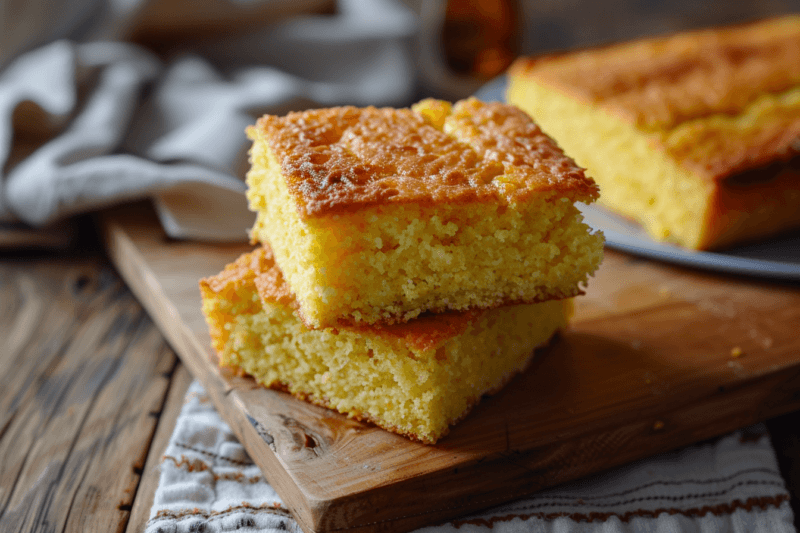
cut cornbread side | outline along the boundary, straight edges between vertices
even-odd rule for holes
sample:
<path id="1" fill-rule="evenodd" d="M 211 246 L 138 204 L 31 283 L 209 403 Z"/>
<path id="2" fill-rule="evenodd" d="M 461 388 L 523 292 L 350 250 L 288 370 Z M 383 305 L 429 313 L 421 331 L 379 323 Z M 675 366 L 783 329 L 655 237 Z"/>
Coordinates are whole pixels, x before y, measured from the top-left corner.
<path id="1" fill-rule="evenodd" d="M 554 56 L 519 60 L 510 68 L 507 100 L 525 110 L 596 180 L 604 193 L 598 203 L 639 222 L 655 240 L 669 241 L 694 249 L 718 248 L 800 226 L 800 16 L 791 16 L 734 27 L 694 32 Z"/>
<path id="2" fill-rule="evenodd" d="M 496 391 L 528 364 L 535 348 L 547 343 L 559 329 L 563 328 L 571 311 L 571 300 L 555 300 L 542 303 L 509 306 L 483 311 L 453 312 L 422 317 L 403 324 L 315 330 L 309 329 L 296 316 L 291 296 L 268 249 L 260 248 L 241 257 L 218 275 L 201 281 L 204 313 L 210 328 L 213 345 L 223 365 L 246 372 L 264 386 L 285 390 L 298 397 L 425 443 L 433 444 L 448 432 L 450 426 L 465 416 L 484 394 Z"/>
<path id="3" fill-rule="evenodd" d="M 252 167 L 247 177 L 250 207 L 259 213 L 252 234 L 254 240 L 269 244 L 298 302 L 302 319 L 309 327 L 401 322 L 427 312 L 484 308 L 580 295 L 581 286 L 596 269 L 602 258 L 603 235 L 590 233 L 574 203 L 593 201 L 598 195 L 595 185 L 520 110 L 499 104 L 484 104 L 473 99 L 453 105 L 436 101 L 423 101 L 412 110 L 339 108 L 263 118 L 248 132 L 254 142 L 251 152 Z"/>

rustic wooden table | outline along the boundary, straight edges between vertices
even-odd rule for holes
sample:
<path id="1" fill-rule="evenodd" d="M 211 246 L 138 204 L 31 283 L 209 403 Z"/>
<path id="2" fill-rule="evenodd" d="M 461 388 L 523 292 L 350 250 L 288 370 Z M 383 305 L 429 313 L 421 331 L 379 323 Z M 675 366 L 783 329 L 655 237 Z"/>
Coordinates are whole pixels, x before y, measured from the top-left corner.
<path id="1" fill-rule="evenodd" d="M 172 430 L 191 378 L 144 310 L 121 280 L 96 239 L 83 237 L 80 242 L 62 251 L 22 251 L 18 248 L 0 250 L 0 427 L 0 531 L 144 531 L 158 479 L 158 464 Z M 782 471 L 792 493 L 796 518 L 800 513 L 800 411 L 768 421 Z"/>
<path id="2" fill-rule="evenodd" d="M 159 475 L 158 464 L 178 416 L 191 377 L 105 257 L 98 243 L 92 239 L 60 251 L 22 251 L 18 248 L 0 250 L 0 382 L 0 531 L 144 531 Z"/>

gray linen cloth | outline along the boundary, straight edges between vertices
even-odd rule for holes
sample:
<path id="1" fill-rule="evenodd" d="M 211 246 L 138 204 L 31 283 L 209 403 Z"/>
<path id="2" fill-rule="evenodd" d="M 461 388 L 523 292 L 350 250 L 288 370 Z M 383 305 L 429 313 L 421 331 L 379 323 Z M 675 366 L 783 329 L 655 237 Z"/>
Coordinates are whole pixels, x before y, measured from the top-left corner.
<path id="1" fill-rule="evenodd" d="M 91 40 L 95 36 L 114 37 L 120 35 L 131 9 L 88 21 L 100 26 L 78 32 L 87 39 L 61 39 L 21 52 L 0 70 L 0 170 L 0 222 L 22 221 L 37 226 L 126 200 L 153 197 L 162 224 L 170 237 L 212 240 L 244 240 L 253 220 L 244 200 L 247 139 L 243 129 L 263 113 L 282 113 L 311 106 L 352 105 L 405 105 L 412 99 L 416 84 L 411 42 L 417 28 L 415 16 L 395 0 L 340 0 L 336 14 L 298 16 L 255 31 L 242 32 L 219 39 L 197 38 L 164 60 L 131 43 Z M 8 162 L 15 143 L 15 113 L 29 120 L 23 126 L 39 132 L 32 154 L 13 165 Z"/>

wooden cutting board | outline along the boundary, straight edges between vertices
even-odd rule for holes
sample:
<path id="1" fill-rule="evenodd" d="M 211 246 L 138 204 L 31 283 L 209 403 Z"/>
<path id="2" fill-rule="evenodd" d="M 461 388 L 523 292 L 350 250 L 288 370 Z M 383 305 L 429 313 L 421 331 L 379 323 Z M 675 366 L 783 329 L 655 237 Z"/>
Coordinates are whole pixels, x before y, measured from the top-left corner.
<path id="1" fill-rule="evenodd" d="M 485 400 L 435 446 L 425 446 L 258 386 L 252 381 L 218 369 L 201 312 L 197 279 L 217 272 L 250 247 L 176 242 L 165 237 L 151 210 L 140 205 L 106 214 L 104 225 L 110 256 L 194 376 L 203 382 L 216 406 L 307 533 L 327 531 L 407 531 L 486 508 L 582 476 L 717 435 L 800 407 L 800 286 L 677 268 L 610 251 L 587 291 L 579 300 L 571 329 L 549 348 L 539 352 L 530 368 L 498 394 Z"/>

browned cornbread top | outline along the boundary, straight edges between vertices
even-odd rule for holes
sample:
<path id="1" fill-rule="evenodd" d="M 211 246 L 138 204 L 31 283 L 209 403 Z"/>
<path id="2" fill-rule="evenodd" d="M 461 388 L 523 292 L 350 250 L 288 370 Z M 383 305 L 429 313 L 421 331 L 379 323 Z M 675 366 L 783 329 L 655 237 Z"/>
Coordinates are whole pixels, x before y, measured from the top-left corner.
<path id="1" fill-rule="evenodd" d="M 200 285 L 216 293 L 222 292 L 228 287 L 240 287 L 254 282 L 259 295 L 263 301 L 285 305 L 296 308 L 296 301 L 274 260 L 272 252 L 268 245 L 263 245 L 252 252 L 240 256 L 235 262 L 228 264 L 222 272 L 201 280 Z M 436 347 L 467 329 L 469 325 L 480 317 L 482 311 L 466 311 L 424 315 L 405 323 L 389 325 L 373 325 L 348 328 L 388 338 L 401 340 L 406 346 L 421 351 Z"/>
<path id="2" fill-rule="evenodd" d="M 341 107 L 291 113 L 283 117 L 266 115 L 247 131 L 252 140 L 262 136 L 278 159 L 289 191 L 295 197 L 301 217 L 310 217 L 382 203 L 433 203 L 485 201 L 512 203 L 523 201 L 533 193 L 555 191 L 572 200 L 592 201 L 599 194 L 595 183 L 541 131 L 524 112 L 512 106 L 496 103 L 484 104 L 474 98 L 455 103 L 444 124 L 435 124 L 411 109 Z"/>
<path id="3" fill-rule="evenodd" d="M 796 96 L 800 82 L 800 16 L 795 15 L 726 28 L 713 29 L 627 43 L 561 55 L 520 60 L 512 66 L 511 76 L 528 76 L 588 103 L 598 104 L 655 136 L 662 148 L 687 167 L 712 180 L 718 180 L 779 160 L 787 161 L 800 152 L 800 99 Z"/>
<path id="4" fill-rule="evenodd" d="M 226 287 L 231 286 L 237 287 L 251 283 L 255 283 L 261 296 L 265 301 L 287 305 L 296 305 L 295 298 L 283 278 L 282 271 L 276 266 L 272 250 L 265 244 L 252 252 L 240 255 L 234 262 L 227 265 L 220 273 L 200 280 L 200 284 L 217 293 L 222 292 Z"/>

